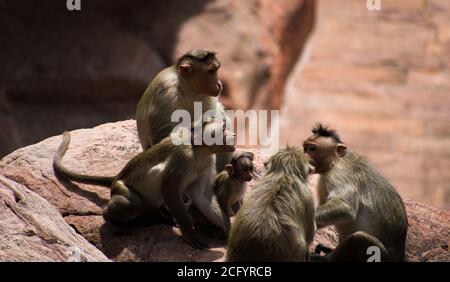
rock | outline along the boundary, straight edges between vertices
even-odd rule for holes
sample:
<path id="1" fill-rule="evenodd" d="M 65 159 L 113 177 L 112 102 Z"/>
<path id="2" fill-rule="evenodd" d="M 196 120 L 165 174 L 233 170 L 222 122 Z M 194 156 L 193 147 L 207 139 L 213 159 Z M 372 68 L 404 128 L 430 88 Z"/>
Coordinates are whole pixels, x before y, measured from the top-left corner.
<path id="1" fill-rule="evenodd" d="M 112 234 L 109 226 L 104 224 L 101 213 L 110 196 L 108 188 L 69 182 L 54 176 L 52 165 L 52 158 L 61 140 L 61 136 L 54 136 L 34 145 L 22 148 L 3 158 L 0 162 L 0 177 L 16 184 L 26 191 L 31 190 L 44 198 L 57 207 L 68 224 L 111 259 L 117 261 L 224 261 L 225 241 L 209 239 L 210 249 L 206 251 L 194 250 L 181 240 L 179 228 L 164 225 L 152 226 L 133 229 L 131 235 L 117 236 Z M 136 132 L 135 121 L 129 120 L 121 122 L 104 124 L 94 128 L 72 131 L 72 141 L 63 162 L 70 168 L 80 172 L 88 172 L 99 175 L 114 175 L 135 155 L 141 151 Z M 450 255 L 448 251 L 448 242 L 450 226 L 450 214 L 446 211 L 420 204 L 406 199 L 405 203 L 407 208 L 409 223 L 409 229 L 407 243 L 407 258 L 412 261 L 450 261 Z M 337 236 L 331 227 L 317 233 L 313 247 L 318 243 L 333 246 L 337 243 Z M 256 150 L 251 150 L 256 154 L 255 164 L 260 175 L 264 162 L 269 157 L 260 153 Z M 42 218 L 38 223 L 47 224 L 47 220 Z M 17 230 L 8 229 L 11 234 Z"/>
<path id="2" fill-rule="evenodd" d="M 450 39 L 448 30 L 450 25 L 450 6 L 447 1 L 429 0 L 382 1 L 382 11 L 367 11 L 366 1 L 338 1 L 326 0 L 318 2 L 317 25 L 311 40 L 311 51 L 299 64 L 287 85 L 286 98 L 280 113 L 280 144 L 297 143 L 310 135 L 310 129 L 317 121 L 330 125 L 339 131 L 344 141 L 369 158 L 378 169 L 395 185 L 402 196 L 441 208 L 450 208 L 450 122 L 450 79 Z"/>
<path id="3" fill-rule="evenodd" d="M 0 176 L 0 261 L 23 261 L 99 261 L 104 262 L 109 261 L 106 256 L 93 246 L 85 239 L 71 228 L 63 218 L 58 210 L 44 199 L 24 186 L 3 176 Z"/>

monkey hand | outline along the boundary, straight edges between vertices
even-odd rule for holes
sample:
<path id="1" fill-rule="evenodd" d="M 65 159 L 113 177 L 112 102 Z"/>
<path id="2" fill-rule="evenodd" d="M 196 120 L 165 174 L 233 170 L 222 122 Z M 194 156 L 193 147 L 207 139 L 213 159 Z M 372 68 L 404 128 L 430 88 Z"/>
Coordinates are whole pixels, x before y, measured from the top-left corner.
<path id="1" fill-rule="evenodd" d="M 183 232 L 183 237 L 182 235 L 183 241 L 184 241 L 189 244 L 194 248 L 197 249 L 204 250 L 208 248 L 208 245 L 203 237 L 195 231 L 193 230 L 191 231 Z"/>

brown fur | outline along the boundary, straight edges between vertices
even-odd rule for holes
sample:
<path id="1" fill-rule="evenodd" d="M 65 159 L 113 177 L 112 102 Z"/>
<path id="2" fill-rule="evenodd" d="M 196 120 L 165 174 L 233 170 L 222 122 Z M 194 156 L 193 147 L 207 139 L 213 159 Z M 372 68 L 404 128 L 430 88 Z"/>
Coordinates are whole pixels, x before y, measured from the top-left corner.
<path id="1" fill-rule="evenodd" d="M 307 184 L 307 176 L 311 172 L 307 161 L 302 152 L 294 148 L 288 148 L 271 157 L 267 174 L 258 180 L 237 215 L 230 232 L 227 255 L 227 261 L 306 261 L 308 256 L 308 246 L 312 242 L 315 230 L 314 217 L 315 216 L 313 198 Z"/>

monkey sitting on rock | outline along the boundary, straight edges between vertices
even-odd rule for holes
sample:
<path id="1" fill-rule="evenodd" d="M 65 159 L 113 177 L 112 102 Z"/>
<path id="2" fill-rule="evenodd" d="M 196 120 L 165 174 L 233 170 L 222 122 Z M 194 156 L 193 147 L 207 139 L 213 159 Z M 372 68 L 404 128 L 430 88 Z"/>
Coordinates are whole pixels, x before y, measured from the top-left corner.
<path id="1" fill-rule="evenodd" d="M 316 248 L 316 253 L 323 251 L 329 254 L 319 258 L 329 261 L 367 261 L 370 256 L 369 247 L 378 248 L 381 261 L 404 261 L 406 236 L 408 225 L 406 212 L 402 199 L 391 184 L 374 168 L 369 164 L 367 160 L 346 146 L 335 131 L 318 124 L 312 131 L 313 135 L 304 142 L 304 151 L 315 170 L 320 176 L 317 189 L 319 205 L 316 211 L 316 219 L 317 228 L 321 228 L 331 225 L 335 226 L 339 236 L 339 244 L 334 250 L 320 245 Z"/>
<path id="2" fill-rule="evenodd" d="M 260 178 L 250 192 L 236 216 L 229 236 L 226 260 L 234 262 L 257 261 L 307 261 L 309 256 L 309 246 L 312 242 L 315 230 L 314 218 L 315 212 L 313 196 L 308 187 L 308 175 L 312 173 L 314 169 L 308 162 L 303 152 L 295 148 L 287 148 L 272 156 L 269 161 L 267 174 Z"/>
<path id="3" fill-rule="evenodd" d="M 140 215 L 151 216 L 159 216 L 161 207 L 166 205 L 183 233 L 183 239 L 194 247 L 202 249 L 208 246 L 193 227 L 192 221 L 183 200 L 183 194 L 187 193 L 190 198 L 198 197 L 200 187 L 193 184 L 205 165 L 204 160 L 213 154 L 234 151 L 234 133 L 226 129 L 223 122 L 209 122 L 202 125 L 202 136 L 213 136 L 218 138 L 223 137 L 222 144 L 207 145 L 201 137 L 195 134 L 194 126 L 191 132 L 185 128 L 180 128 L 157 144 L 142 152 L 128 162 L 118 175 L 111 177 L 103 177 L 79 174 L 69 170 L 63 166 L 62 159 L 70 143 L 70 132 L 64 132 L 63 140 L 54 157 L 54 169 L 60 175 L 68 179 L 86 183 L 108 186 L 111 188 L 111 198 L 103 212 L 104 220 L 117 226 L 126 226 Z M 179 145 L 174 143 L 175 138 L 186 141 Z M 199 146 L 194 140 L 201 140 Z M 205 209 L 197 207 L 201 212 Z M 184 138 L 190 138 L 189 142 Z M 194 205 L 199 202 L 193 201 Z"/>
<path id="4" fill-rule="evenodd" d="M 166 138 L 179 123 L 180 113 L 188 113 L 191 118 L 197 119 L 197 114 L 206 115 L 213 115 L 215 120 L 226 121 L 225 109 L 218 99 L 223 89 L 223 85 L 219 78 L 218 74 L 221 64 L 214 51 L 203 49 L 193 49 L 180 56 L 174 64 L 160 71 L 150 83 L 139 101 L 136 110 L 136 121 L 139 140 L 144 150 L 159 143 L 162 139 Z M 196 192 L 196 196 L 191 199 L 200 210 L 201 214 L 205 216 L 209 222 L 225 231 L 222 216 L 215 198 L 209 203 L 214 194 L 210 188 L 217 170 L 222 171 L 225 165 L 231 160 L 232 154 L 228 152 L 211 155 L 203 160 L 202 170 L 197 175 L 193 184 L 199 187 Z M 229 126 L 229 120 L 226 125 Z"/>
<path id="5" fill-rule="evenodd" d="M 247 189 L 247 185 L 246 183 L 252 180 L 255 172 L 253 163 L 254 155 L 252 152 L 237 152 L 232 158 L 230 164 L 226 165 L 225 170 L 216 175 L 213 189 L 218 201 L 220 207 L 224 216 L 226 229 L 229 231 L 231 226 L 230 217 L 235 215 L 241 207 L 244 196 Z"/>

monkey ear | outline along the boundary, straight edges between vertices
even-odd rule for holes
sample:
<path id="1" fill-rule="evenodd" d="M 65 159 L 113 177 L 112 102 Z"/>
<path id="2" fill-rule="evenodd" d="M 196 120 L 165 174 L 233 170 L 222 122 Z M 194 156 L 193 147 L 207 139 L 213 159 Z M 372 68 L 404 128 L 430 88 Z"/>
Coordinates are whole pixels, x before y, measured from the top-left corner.
<path id="1" fill-rule="evenodd" d="M 344 157 L 346 155 L 347 149 L 346 145 L 345 145 L 341 143 L 337 145 L 336 150 L 338 156 L 340 157 Z"/>
<path id="2" fill-rule="evenodd" d="M 190 74 L 192 69 L 190 65 L 188 64 L 181 64 L 179 67 L 179 71 L 182 75 L 186 75 Z"/>
<path id="3" fill-rule="evenodd" d="M 234 176 L 234 174 L 235 174 L 233 165 L 229 164 L 228 163 L 225 167 L 225 168 L 227 171 L 229 176 Z"/>

